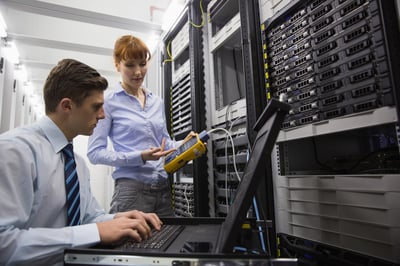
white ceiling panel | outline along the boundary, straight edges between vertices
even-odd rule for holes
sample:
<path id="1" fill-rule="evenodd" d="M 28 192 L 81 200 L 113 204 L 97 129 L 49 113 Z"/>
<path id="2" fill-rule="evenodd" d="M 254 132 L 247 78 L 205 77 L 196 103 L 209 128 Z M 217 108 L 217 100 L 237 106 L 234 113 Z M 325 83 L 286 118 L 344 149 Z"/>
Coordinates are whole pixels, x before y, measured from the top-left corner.
<path id="1" fill-rule="evenodd" d="M 0 11 L 4 18 L 7 25 L 7 42 L 14 42 L 20 54 L 20 64 L 24 65 L 27 71 L 28 79 L 32 85 L 35 92 L 40 94 L 45 80 L 51 68 L 60 60 L 64 58 L 74 58 L 86 63 L 95 68 L 108 79 L 111 87 L 119 78 L 115 71 L 112 59 L 112 51 L 115 40 L 120 36 L 126 34 L 132 34 L 142 39 L 149 44 L 151 40 L 160 39 L 162 34 L 161 26 L 163 14 L 172 0 L 41 0 L 0 0 Z M 185 0 L 177 0 L 183 4 Z"/>

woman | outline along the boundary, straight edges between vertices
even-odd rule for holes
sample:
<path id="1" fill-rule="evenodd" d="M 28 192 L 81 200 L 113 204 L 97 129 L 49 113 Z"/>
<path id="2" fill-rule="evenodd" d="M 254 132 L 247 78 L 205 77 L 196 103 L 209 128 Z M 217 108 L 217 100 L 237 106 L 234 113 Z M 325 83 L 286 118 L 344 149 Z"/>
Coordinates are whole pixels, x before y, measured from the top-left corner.
<path id="1" fill-rule="evenodd" d="M 148 89 L 143 86 L 143 82 L 146 75 L 151 54 L 147 46 L 142 40 L 130 35 L 126 35 L 121 37 L 116 41 L 113 54 L 115 66 L 121 77 L 121 81 L 117 84 L 114 90 L 106 93 L 104 108 L 106 118 L 100 121 L 89 139 L 88 156 L 90 161 L 94 164 L 103 164 L 116 167 L 112 175 L 115 180 L 115 187 L 109 213 L 115 213 L 134 208 L 143 211 L 151 211 L 156 213 L 160 216 L 173 216 L 171 190 L 168 176 L 163 167 L 163 157 L 181 143 L 171 140 L 166 127 L 164 104 L 160 97 L 156 96 Z M 113 146 L 113 150 L 107 149 L 107 141 L 109 137 Z"/>

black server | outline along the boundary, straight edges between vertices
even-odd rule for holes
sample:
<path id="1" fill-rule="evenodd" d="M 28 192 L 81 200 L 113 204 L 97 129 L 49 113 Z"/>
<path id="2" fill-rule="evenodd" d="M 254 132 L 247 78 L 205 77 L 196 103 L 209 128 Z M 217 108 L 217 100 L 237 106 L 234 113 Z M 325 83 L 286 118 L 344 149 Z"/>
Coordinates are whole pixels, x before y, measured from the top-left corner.
<path id="1" fill-rule="evenodd" d="M 396 199 L 400 196 L 399 111 L 399 33 L 395 2 L 384 0 L 313 0 L 309 1 L 293 1 L 262 24 L 266 99 L 277 98 L 287 101 L 292 108 L 283 125 L 276 147 L 274 165 L 278 212 L 276 221 L 279 234 L 279 251 L 281 256 L 296 256 L 300 258 L 300 265 L 393 265 L 400 262 L 398 238 L 399 204 Z"/>
<path id="2" fill-rule="evenodd" d="M 164 84 L 164 96 L 166 107 L 166 114 L 168 122 L 167 126 L 172 137 L 178 140 L 183 140 L 190 131 L 199 132 L 205 129 L 205 125 L 204 80 L 204 74 L 203 51 L 202 45 L 203 41 L 203 23 L 205 16 L 202 7 L 207 5 L 207 1 L 189 1 L 174 25 L 164 37 L 163 41 L 164 43 L 163 60 L 162 64 Z M 189 163 L 172 175 L 175 214 L 182 217 L 203 216 L 209 216 L 208 203 L 208 185 L 206 155 Z"/>

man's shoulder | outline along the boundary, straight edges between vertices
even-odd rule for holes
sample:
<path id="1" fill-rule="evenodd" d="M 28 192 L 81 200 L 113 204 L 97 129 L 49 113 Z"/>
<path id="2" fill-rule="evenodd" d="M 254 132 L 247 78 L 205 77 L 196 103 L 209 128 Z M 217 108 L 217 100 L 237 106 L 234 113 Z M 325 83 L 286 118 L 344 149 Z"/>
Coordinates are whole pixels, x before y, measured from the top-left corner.
<path id="1" fill-rule="evenodd" d="M 19 145 L 34 146 L 38 145 L 43 139 L 43 134 L 39 132 L 41 131 L 40 127 L 36 124 L 30 124 L 32 125 L 23 126 L 12 129 L 0 134 L 0 143 L 6 143 L 10 142 L 16 145 L 19 144 Z"/>

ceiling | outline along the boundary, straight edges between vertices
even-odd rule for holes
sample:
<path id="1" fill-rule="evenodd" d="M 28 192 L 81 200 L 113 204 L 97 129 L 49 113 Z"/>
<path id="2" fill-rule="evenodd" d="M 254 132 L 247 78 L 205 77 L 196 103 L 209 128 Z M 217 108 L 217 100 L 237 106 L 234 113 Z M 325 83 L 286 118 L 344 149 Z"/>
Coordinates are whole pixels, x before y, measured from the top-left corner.
<path id="1" fill-rule="evenodd" d="M 115 40 L 120 36 L 126 34 L 132 34 L 144 40 L 150 47 L 155 46 L 162 35 L 162 19 L 168 6 L 173 0 L 40 0 L 0 0 L 0 11 L 3 16 L 7 26 L 7 42 L 13 41 L 19 53 L 20 63 L 26 68 L 27 79 L 34 93 L 41 94 L 44 82 L 51 68 L 62 58 L 75 58 L 95 68 L 108 79 L 109 84 L 114 84 L 119 78 L 114 68 L 112 60 L 112 50 Z"/>

